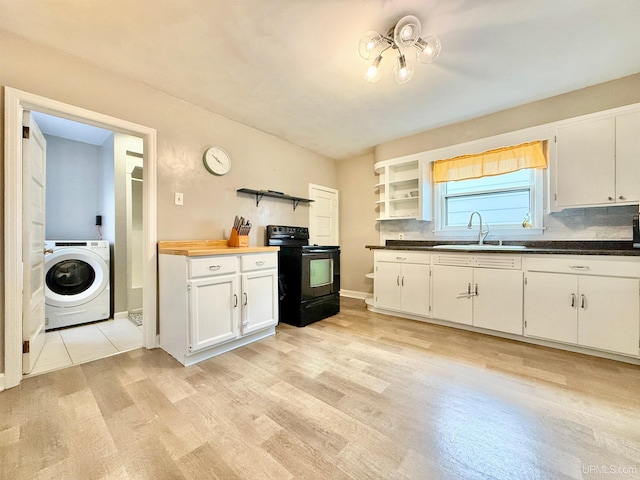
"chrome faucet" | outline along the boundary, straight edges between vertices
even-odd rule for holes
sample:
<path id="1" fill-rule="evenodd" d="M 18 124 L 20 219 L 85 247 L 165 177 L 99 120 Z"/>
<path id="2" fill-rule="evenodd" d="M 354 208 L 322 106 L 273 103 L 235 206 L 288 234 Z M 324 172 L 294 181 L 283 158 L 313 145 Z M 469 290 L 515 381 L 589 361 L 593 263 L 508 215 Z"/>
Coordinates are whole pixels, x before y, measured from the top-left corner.
<path id="1" fill-rule="evenodd" d="M 473 216 L 477 213 L 479 220 L 479 225 L 478 244 L 480 245 L 484 244 L 484 241 L 489 232 L 488 224 L 485 224 L 488 229 L 484 230 L 483 229 L 482 215 L 477 211 L 471 213 L 469 221 L 467 228 L 470 229 L 472 228 L 472 224 Z"/>

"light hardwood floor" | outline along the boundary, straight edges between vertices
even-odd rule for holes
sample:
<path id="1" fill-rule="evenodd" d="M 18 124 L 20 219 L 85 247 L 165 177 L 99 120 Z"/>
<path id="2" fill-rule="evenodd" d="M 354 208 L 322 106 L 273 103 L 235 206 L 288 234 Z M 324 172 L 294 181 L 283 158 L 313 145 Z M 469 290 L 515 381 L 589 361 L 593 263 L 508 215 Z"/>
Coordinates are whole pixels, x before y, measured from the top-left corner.
<path id="1" fill-rule="evenodd" d="M 349 479 L 556 479 L 640 478 L 640 367 L 372 313 L 358 300 L 343 299 L 341 314 L 301 329 L 281 324 L 275 336 L 185 369 L 162 350 L 135 350 L 112 357 L 25 379 L 19 387 L 0 393 L 0 477 L 6 479 Z"/>

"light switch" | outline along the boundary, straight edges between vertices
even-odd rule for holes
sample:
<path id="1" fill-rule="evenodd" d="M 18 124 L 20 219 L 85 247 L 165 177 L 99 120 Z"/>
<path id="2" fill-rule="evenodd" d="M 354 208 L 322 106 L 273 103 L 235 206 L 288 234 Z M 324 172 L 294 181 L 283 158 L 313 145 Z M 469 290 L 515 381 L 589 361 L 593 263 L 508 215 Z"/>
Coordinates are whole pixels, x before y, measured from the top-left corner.
<path id="1" fill-rule="evenodd" d="M 183 193 L 175 192 L 174 193 L 174 204 L 178 206 L 182 206 L 183 204 Z"/>

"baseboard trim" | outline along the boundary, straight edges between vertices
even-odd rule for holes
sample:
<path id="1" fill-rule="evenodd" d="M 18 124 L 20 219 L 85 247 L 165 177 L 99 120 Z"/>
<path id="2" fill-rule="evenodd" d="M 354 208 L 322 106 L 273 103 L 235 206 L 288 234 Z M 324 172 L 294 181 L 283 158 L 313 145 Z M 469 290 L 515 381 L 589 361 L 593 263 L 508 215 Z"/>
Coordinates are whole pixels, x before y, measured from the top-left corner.
<path id="1" fill-rule="evenodd" d="M 5 388 L 5 377 L 4 373 L 0 373 L 0 391 L 3 391 Z"/>
<path id="2" fill-rule="evenodd" d="M 372 296 L 372 294 L 358 291 L 341 289 L 340 292 L 340 296 L 344 297 L 360 299 L 364 300 Z"/>
<path id="3" fill-rule="evenodd" d="M 128 311 L 125 311 L 121 312 L 115 312 L 113 316 L 113 319 L 116 320 L 123 319 L 127 319 L 129 315 L 129 313 Z"/>

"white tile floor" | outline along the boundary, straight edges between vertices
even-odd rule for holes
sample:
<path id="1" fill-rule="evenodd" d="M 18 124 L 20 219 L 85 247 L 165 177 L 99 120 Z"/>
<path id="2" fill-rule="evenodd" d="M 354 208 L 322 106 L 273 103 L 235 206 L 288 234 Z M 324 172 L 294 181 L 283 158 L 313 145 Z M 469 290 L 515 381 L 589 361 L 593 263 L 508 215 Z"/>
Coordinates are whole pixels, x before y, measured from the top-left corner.
<path id="1" fill-rule="evenodd" d="M 106 321 L 46 333 L 45 345 L 30 376 L 102 358 L 122 352 L 142 347 L 142 327 L 135 326 L 128 318 L 115 320 L 111 319 Z"/>

